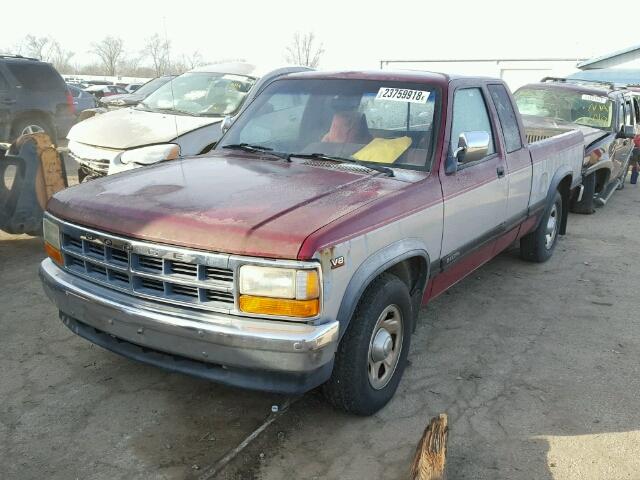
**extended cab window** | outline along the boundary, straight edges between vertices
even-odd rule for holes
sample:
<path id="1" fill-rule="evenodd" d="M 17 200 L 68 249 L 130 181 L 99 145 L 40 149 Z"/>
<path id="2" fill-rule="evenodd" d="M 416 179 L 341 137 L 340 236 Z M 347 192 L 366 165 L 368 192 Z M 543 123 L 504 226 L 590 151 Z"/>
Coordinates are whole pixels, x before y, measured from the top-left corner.
<path id="1" fill-rule="evenodd" d="M 489 91 L 497 111 L 506 146 L 506 149 L 508 153 L 518 150 L 522 147 L 521 137 L 516 115 L 511 101 L 506 89 L 503 85 L 488 85 Z"/>
<path id="2" fill-rule="evenodd" d="M 479 88 L 466 88 L 457 90 L 454 97 L 451 139 L 451 153 L 457 148 L 460 134 L 464 132 L 479 131 L 483 131 L 489 133 L 490 139 L 488 155 L 495 153 L 495 147 L 489 114 L 483 97 L 482 92 Z"/>
<path id="3" fill-rule="evenodd" d="M 318 154 L 367 163 L 378 163 L 407 168 L 429 169 L 436 111 L 439 100 L 438 90 L 428 84 L 366 80 L 322 79 L 283 79 L 274 82 L 265 88 L 239 117 L 217 148 L 240 144 L 258 145 L 283 154 Z"/>

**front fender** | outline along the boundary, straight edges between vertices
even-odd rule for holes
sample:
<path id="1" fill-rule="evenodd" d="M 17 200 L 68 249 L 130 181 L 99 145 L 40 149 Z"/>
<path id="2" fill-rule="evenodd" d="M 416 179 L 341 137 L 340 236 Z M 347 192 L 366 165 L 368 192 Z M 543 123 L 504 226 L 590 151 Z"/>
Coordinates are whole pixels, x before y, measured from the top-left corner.
<path id="1" fill-rule="evenodd" d="M 422 257 L 426 263 L 426 270 L 420 279 L 419 292 L 421 298 L 426 286 L 426 280 L 429 276 L 431 266 L 429 256 L 423 243 L 417 239 L 404 239 L 391 244 L 371 254 L 357 269 L 351 278 L 343 295 L 337 317 L 340 324 L 340 339 L 345 332 L 361 297 L 366 289 L 375 278 L 397 263 L 412 257 Z"/>

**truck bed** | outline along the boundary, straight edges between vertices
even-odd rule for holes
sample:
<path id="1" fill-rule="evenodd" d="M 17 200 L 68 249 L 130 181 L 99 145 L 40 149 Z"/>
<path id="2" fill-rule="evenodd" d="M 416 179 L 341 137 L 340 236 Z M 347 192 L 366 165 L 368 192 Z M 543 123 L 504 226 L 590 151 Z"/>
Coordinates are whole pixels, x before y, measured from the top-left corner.
<path id="1" fill-rule="evenodd" d="M 585 147 L 597 140 L 608 134 L 608 132 L 592 127 L 559 121 L 549 118 L 524 115 L 522 117 L 526 136 L 528 143 L 533 144 L 537 142 L 564 134 L 564 133 L 576 130 L 582 132 L 583 138 L 583 143 Z"/>

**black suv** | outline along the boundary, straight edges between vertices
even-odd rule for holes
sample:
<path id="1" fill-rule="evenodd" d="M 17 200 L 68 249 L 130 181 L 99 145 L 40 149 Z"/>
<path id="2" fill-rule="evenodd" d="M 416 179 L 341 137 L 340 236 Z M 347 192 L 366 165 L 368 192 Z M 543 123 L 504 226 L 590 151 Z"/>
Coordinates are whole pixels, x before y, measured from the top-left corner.
<path id="1" fill-rule="evenodd" d="M 46 131 L 54 142 L 65 137 L 75 120 L 75 109 L 72 97 L 63 79 L 51 64 L 34 59 L 15 55 L 0 55 L 0 142 L 11 143 L 22 134 Z"/>
<path id="2" fill-rule="evenodd" d="M 585 155 L 582 173 L 584 190 L 581 195 L 572 202 L 572 211 L 579 213 L 593 213 L 594 206 L 604 206 L 617 188 L 622 190 L 633 147 L 633 140 L 637 132 L 636 126 L 640 120 L 640 103 L 632 91 L 612 83 L 547 77 L 539 83 L 525 85 L 517 90 L 514 95 L 523 120 L 531 132 L 538 132 L 529 141 L 536 141 L 559 134 L 566 130 L 578 129 L 583 132 L 585 140 Z"/>

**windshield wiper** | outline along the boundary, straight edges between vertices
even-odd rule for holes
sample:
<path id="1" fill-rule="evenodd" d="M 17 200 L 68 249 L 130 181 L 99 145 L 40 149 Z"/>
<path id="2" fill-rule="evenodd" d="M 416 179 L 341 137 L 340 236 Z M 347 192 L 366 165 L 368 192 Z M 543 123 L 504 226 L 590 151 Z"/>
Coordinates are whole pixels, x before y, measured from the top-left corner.
<path id="1" fill-rule="evenodd" d="M 265 153 L 289 161 L 289 155 L 282 153 L 278 152 L 274 152 L 272 148 L 260 145 L 251 144 L 245 143 L 239 143 L 237 144 L 230 144 L 222 146 L 223 149 L 234 149 L 241 150 L 252 153 Z"/>
<path id="2" fill-rule="evenodd" d="M 360 162 L 360 161 L 345 157 L 333 156 L 320 153 L 292 153 L 287 156 L 290 157 L 295 157 L 305 159 L 315 159 L 347 163 L 352 163 L 357 164 L 369 169 L 384 173 L 391 177 L 395 177 L 393 170 L 390 168 L 379 165 L 366 162 Z"/>

